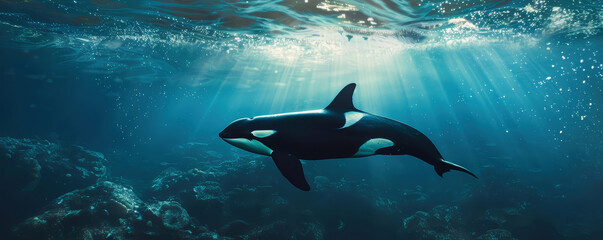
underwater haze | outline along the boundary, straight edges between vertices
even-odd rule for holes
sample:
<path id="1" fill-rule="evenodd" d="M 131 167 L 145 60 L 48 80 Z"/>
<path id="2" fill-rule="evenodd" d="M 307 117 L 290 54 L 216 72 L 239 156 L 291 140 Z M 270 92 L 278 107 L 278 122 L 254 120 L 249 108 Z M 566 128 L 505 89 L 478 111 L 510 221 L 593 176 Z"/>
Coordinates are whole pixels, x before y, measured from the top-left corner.
<path id="1" fill-rule="evenodd" d="M 0 239 L 481 239 L 603 239 L 603 122 L 603 1 L 567 0 L 174 0 L 0 0 L 0 185 Z M 312 189 L 307 193 L 296 188 L 283 177 L 271 158 L 234 148 L 217 135 L 235 119 L 278 113 L 322 109 L 349 83 L 357 83 L 353 102 L 358 109 L 409 124 L 427 136 L 446 160 L 464 166 L 480 178 L 454 171 L 438 176 L 431 165 L 411 156 L 372 156 L 363 158 L 302 161 L 305 175 Z"/>

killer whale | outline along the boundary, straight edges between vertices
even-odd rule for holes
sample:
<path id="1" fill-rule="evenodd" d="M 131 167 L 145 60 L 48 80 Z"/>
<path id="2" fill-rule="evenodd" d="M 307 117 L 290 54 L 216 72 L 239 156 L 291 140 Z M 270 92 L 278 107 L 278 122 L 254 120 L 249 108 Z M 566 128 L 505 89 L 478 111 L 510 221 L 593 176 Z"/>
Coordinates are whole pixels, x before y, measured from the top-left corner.
<path id="1" fill-rule="evenodd" d="M 397 121 L 362 111 L 354 107 L 352 99 L 356 84 L 352 83 L 344 87 L 329 105 L 323 109 L 260 116 L 235 120 L 218 135 L 228 143 L 240 148 L 254 153 L 271 156 L 277 167 L 285 178 L 296 187 L 305 191 L 309 191 L 310 187 L 305 178 L 300 159 L 307 160 L 316 160 L 340 158 L 351 158 L 375 155 L 411 155 L 433 165 L 436 172 L 441 178 L 446 171 L 455 170 L 467 173 L 476 178 L 478 177 L 462 166 L 444 160 L 440 153 L 432 142 L 423 134 L 417 130 L 407 125 Z"/>

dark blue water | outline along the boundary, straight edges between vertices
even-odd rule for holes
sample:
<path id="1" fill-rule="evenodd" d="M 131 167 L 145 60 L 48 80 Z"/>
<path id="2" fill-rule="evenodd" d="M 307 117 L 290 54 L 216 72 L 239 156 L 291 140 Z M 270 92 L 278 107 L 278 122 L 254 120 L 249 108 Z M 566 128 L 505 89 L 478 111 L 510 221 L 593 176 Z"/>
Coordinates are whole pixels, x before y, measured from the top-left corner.
<path id="1" fill-rule="evenodd" d="M 289 235 L 296 239 L 404 238 L 417 239 L 492 239 L 482 235 L 491 229 L 504 229 L 517 239 L 600 239 L 603 214 L 599 199 L 603 198 L 603 129 L 602 125 L 603 83 L 603 1 L 482 0 L 458 1 L 325 0 L 239 1 L 54 1 L 0 1 L 0 137 L 37 139 L 65 145 L 76 145 L 105 154 L 107 174 L 97 181 L 111 181 L 132 188 L 145 204 L 171 199 L 183 205 L 195 224 L 174 230 L 194 232 L 189 236 L 160 232 L 164 238 L 188 238 L 279 239 Z M 233 120 L 243 117 L 324 108 L 344 85 L 354 82 L 358 84 L 354 99 L 356 108 L 403 122 L 426 134 L 447 160 L 466 166 L 479 176 L 479 181 L 457 172 L 445 174 L 443 180 L 426 163 L 408 156 L 378 156 L 353 160 L 305 161 L 305 174 L 313 188 L 310 194 L 296 190 L 279 174 L 271 159 L 234 149 L 216 135 Z M 152 189 L 153 180 L 170 167 L 183 172 L 193 170 L 225 172 L 211 181 L 218 182 L 225 197 L 219 201 L 221 211 L 209 211 L 206 202 L 190 204 L 175 190 L 160 194 Z M 24 202 L 36 188 L 2 192 L 12 212 L 1 234 L 16 238 L 14 227 L 28 219 L 48 211 L 51 200 L 69 191 L 56 192 L 39 201 Z M 420 211 L 436 216 L 439 204 L 458 212 L 456 221 L 429 221 L 418 230 L 405 224 Z M 281 221 L 296 226 L 306 226 L 305 235 L 290 232 L 296 227 L 269 228 L 278 235 L 260 235 L 258 231 Z M 236 220 L 244 220 L 248 229 L 235 233 L 219 229 Z M 4 164 L 2 185 L 13 184 L 11 165 Z M 258 188 L 262 190 L 243 198 L 232 191 Z M 506 210 L 505 224 L 493 220 L 493 212 Z M 277 196 L 287 203 L 277 204 L 258 196 Z M 50 239 L 80 238 L 84 235 L 48 235 Z M 124 239 L 146 238 L 135 231 Z M 108 236 L 90 227 L 91 236 Z M 427 228 L 443 234 L 435 236 L 425 233 Z M 203 218 L 204 212 L 216 218 Z M 95 225 L 94 221 L 77 229 Z"/>

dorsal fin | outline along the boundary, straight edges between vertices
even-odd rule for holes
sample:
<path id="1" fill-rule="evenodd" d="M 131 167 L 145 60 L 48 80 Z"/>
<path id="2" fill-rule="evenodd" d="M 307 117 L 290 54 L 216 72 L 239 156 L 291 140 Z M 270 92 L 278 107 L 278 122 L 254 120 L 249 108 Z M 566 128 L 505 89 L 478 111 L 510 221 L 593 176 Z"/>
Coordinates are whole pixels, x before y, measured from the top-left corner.
<path id="1" fill-rule="evenodd" d="M 325 109 L 331 110 L 350 111 L 357 110 L 354 106 L 352 100 L 352 98 L 356 85 L 355 83 L 350 83 L 342 89 L 339 93 L 334 99 Z"/>

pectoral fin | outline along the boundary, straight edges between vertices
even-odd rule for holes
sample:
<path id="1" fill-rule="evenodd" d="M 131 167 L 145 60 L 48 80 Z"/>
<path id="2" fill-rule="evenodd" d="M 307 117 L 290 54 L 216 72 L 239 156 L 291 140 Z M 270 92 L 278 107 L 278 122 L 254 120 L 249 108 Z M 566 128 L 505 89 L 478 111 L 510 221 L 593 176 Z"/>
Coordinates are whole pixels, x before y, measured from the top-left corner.
<path id="1" fill-rule="evenodd" d="M 286 152 L 274 151 L 271 156 L 277 167 L 285 178 L 296 187 L 304 191 L 309 191 L 310 187 L 305 178 L 303 170 L 302 165 L 299 159 L 295 156 Z"/>

